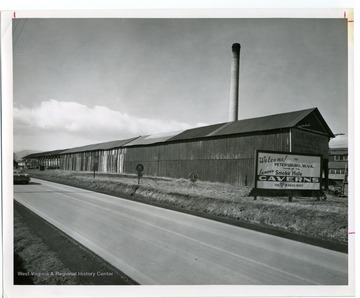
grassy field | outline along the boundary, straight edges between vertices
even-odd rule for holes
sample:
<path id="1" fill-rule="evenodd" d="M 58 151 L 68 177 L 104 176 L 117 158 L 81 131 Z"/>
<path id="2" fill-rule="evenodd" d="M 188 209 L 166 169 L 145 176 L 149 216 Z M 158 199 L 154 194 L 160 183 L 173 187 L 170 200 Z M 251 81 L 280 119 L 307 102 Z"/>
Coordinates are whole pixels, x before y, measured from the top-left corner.
<path id="1" fill-rule="evenodd" d="M 288 202 L 288 198 L 282 198 L 260 197 L 256 200 L 248 196 L 250 188 L 218 183 L 214 183 L 199 181 L 193 183 L 185 179 L 177 179 L 142 177 L 139 186 L 137 176 L 113 174 L 96 173 L 95 179 L 92 173 L 76 172 L 56 170 L 33 170 L 29 172 L 32 176 L 57 182 L 128 198 L 132 198 L 194 212 L 200 214 L 204 214 L 262 226 L 329 241 L 336 243 L 347 244 L 348 222 L 347 218 L 348 206 L 347 198 L 336 197 L 328 194 L 326 201 L 318 201 L 314 198 L 294 198 L 292 202 Z"/>

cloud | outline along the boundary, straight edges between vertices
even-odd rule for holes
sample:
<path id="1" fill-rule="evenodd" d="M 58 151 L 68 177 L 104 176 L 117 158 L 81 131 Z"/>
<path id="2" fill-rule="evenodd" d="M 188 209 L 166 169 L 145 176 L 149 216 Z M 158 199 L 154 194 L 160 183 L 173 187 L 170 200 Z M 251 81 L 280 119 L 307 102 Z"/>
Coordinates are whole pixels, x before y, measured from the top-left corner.
<path id="1" fill-rule="evenodd" d="M 329 145 L 330 148 L 341 148 L 348 147 L 348 139 L 347 135 L 339 135 L 335 138 L 331 139 Z"/>
<path id="2" fill-rule="evenodd" d="M 42 136 L 56 135 L 61 136 L 65 135 L 75 137 L 77 136 L 83 140 L 88 139 L 89 143 L 94 142 L 112 140 L 151 134 L 155 134 L 168 132 L 185 130 L 194 127 L 207 125 L 203 123 L 199 123 L 192 125 L 173 120 L 169 121 L 152 118 L 141 118 L 117 111 L 104 106 L 98 106 L 90 107 L 74 102 L 59 101 L 54 99 L 42 102 L 40 105 L 32 108 L 26 107 L 14 107 L 14 130 L 15 140 L 22 135 L 27 137 L 34 136 L 39 140 Z M 70 147 L 66 144 L 63 145 L 59 144 L 59 148 Z"/>

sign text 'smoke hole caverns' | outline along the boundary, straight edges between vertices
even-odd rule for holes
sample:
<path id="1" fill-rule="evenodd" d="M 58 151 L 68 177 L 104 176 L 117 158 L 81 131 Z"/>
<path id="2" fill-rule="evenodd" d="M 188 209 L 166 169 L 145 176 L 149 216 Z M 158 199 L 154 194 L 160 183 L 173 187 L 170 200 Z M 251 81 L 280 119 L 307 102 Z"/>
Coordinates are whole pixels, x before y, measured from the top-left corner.
<path id="1" fill-rule="evenodd" d="M 291 153 L 287 152 L 268 151 L 256 150 L 255 180 L 255 186 L 251 194 L 256 199 L 257 196 L 289 196 L 290 198 L 293 196 L 312 196 L 317 197 L 324 196 L 322 189 L 322 155 L 312 155 Z"/>

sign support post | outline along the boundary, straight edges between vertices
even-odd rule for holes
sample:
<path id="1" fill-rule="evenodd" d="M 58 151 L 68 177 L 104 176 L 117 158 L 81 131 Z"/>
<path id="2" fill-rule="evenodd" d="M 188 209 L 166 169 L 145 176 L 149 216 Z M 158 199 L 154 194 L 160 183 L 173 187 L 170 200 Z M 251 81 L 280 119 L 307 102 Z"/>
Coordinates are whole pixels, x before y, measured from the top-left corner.
<path id="1" fill-rule="evenodd" d="M 138 178 L 138 186 L 140 183 L 140 179 L 143 175 L 144 166 L 143 165 L 139 163 L 136 167 Z"/>

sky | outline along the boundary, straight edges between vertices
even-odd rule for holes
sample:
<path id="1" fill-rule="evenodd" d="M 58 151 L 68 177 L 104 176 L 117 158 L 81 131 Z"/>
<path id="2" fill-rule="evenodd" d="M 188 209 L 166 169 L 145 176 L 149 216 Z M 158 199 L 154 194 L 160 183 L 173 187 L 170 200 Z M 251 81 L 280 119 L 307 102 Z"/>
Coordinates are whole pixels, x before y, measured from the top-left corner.
<path id="1" fill-rule="evenodd" d="M 228 121 L 231 65 L 231 45 L 236 42 L 241 44 L 240 75 L 239 119 L 244 119 L 317 107 L 334 134 L 345 133 L 331 141 L 332 147 L 347 146 L 348 79 L 347 74 L 347 22 L 343 19 L 239 19 L 17 19 L 13 21 L 14 115 L 14 151 L 27 150 L 45 151 L 70 148 L 94 143 L 124 139 L 137 136 L 175 131 Z"/>

